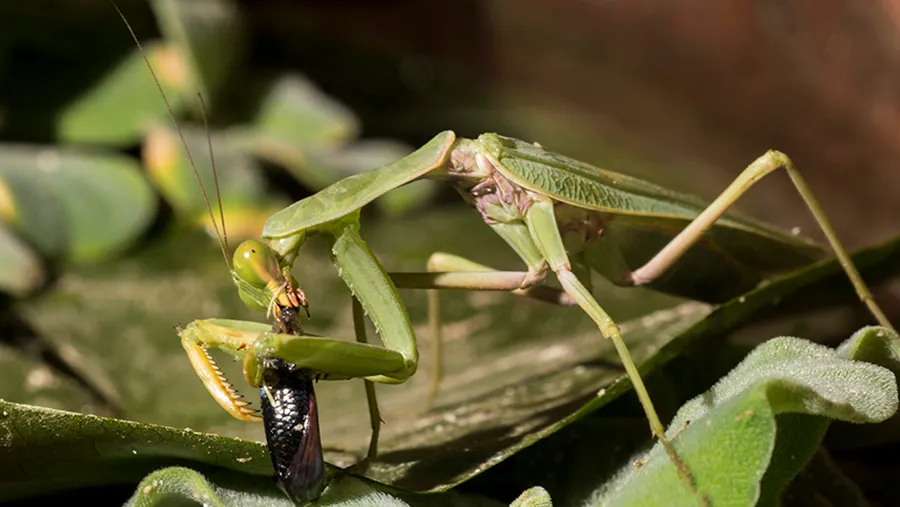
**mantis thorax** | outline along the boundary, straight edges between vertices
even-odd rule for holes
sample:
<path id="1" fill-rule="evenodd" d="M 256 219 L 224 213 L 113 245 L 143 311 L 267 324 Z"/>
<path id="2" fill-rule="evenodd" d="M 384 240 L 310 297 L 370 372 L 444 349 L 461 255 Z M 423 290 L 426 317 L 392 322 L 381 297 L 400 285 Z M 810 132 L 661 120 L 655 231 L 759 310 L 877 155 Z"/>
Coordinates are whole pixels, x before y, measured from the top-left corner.
<path id="1" fill-rule="evenodd" d="M 510 181 L 496 166 L 497 162 L 485 152 L 478 142 L 471 142 L 457 147 L 451 155 L 451 167 L 449 174 L 454 177 L 455 186 L 465 200 L 477 209 L 487 224 L 521 221 L 533 201 L 533 193 Z"/>

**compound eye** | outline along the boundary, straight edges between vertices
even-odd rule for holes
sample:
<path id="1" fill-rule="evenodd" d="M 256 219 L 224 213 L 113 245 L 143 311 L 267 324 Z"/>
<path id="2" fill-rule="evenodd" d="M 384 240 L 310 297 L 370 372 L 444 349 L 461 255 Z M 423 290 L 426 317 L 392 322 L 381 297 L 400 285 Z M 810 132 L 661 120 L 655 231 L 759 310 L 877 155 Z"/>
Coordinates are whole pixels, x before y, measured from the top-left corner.
<path id="1" fill-rule="evenodd" d="M 246 240 L 239 245 L 235 252 L 233 259 L 233 269 L 239 278 L 252 286 L 261 288 L 266 286 L 271 280 L 279 275 L 277 260 L 274 253 L 263 243 L 257 240 Z"/>

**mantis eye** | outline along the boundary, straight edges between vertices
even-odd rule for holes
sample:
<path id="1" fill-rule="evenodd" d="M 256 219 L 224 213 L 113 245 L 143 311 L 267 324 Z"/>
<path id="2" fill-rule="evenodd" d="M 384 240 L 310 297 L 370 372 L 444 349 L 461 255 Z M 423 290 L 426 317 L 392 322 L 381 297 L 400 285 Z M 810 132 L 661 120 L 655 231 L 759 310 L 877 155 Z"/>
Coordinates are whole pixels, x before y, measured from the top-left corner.
<path id="1" fill-rule="evenodd" d="M 239 245 L 234 254 L 233 261 L 233 268 L 238 277 L 246 283 L 258 288 L 264 287 L 273 279 L 279 277 L 279 268 L 275 254 L 262 242 L 255 240 L 246 240 Z"/>

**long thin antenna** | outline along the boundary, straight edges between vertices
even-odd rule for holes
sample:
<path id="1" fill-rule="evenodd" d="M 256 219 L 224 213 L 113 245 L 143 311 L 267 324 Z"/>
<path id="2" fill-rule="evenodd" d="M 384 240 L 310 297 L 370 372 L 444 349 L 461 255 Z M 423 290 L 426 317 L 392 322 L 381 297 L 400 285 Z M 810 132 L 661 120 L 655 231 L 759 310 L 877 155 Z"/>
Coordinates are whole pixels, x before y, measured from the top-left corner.
<path id="1" fill-rule="evenodd" d="M 211 132 L 208 119 L 207 110 L 202 94 L 198 93 L 198 98 L 200 102 L 202 117 L 203 117 L 207 140 L 209 155 L 213 173 L 214 183 L 222 228 L 222 241 L 227 251 L 228 248 L 228 241 L 221 195 L 213 148 L 212 147 Z"/>
<path id="2" fill-rule="evenodd" d="M 170 117 L 185 149 L 190 164 L 204 198 L 208 213 L 217 237 L 227 266 L 231 269 L 231 265 L 228 256 L 227 242 L 223 233 L 225 228 L 224 218 L 214 161 L 212 163 L 217 192 L 219 196 L 219 207 L 222 220 L 222 233 L 221 233 L 200 175 L 182 131 L 178 124 L 172 108 L 140 42 L 127 19 L 114 1 L 110 0 L 110 2 L 125 24 L 149 70 L 164 101 Z M 212 158 L 212 148 L 206 119 L 205 106 L 203 110 L 204 121 L 207 126 L 207 132 L 210 154 Z M 201 105 L 203 104 L 201 96 Z"/>

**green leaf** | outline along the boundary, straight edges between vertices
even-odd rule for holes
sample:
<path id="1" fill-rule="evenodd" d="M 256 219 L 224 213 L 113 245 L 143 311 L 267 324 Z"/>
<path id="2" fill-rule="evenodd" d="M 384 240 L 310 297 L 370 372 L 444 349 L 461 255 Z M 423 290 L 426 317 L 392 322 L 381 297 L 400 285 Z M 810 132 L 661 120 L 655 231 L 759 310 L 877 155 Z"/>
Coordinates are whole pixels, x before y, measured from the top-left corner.
<path id="1" fill-rule="evenodd" d="M 273 481 L 259 478 L 237 477 L 232 474 L 209 474 L 205 476 L 193 470 L 175 467 L 160 470 L 149 475 L 139 484 L 135 493 L 126 505 L 130 507 L 146 507 L 183 502 L 189 504 L 200 503 L 204 505 L 227 506 L 274 506 L 295 507 L 284 494 L 275 487 Z M 421 506 L 442 507 L 500 507 L 497 502 L 473 496 L 448 493 L 433 495 L 418 495 L 397 491 L 369 481 L 349 476 L 334 480 L 315 504 L 320 507 L 399 507 Z"/>
<path id="2" fill-rule="evenodd" d="M 835 451 L 844 451 L 852 449 L 872 448 L 897 443 L 900 439 L 900 416 L 894 416 L 889 420 L 874 427 L 837 423 L 829 433 L 827 441 L 829 448 Z M 900 378 L 900 344 L 886 338 L 881 340 L 870 340 L 859 342 L 845 342 L 838 351 L 847 358 L 851 356 L 883 366 L 889 369 Z"/>
<path id="3" fill-rule="evenodd" d="M 400 142 L 384 139 L 368 139 L 349 144 L 360 128 L 353 113 L 320 92 L 310 83 L 296 76 L 290 76 L 278 82 L 262 106 L 256 126 L 235 128 L 230 131 L 230 144 L 243 146 L 261 158 L 284 167 L 301 183 L 314 190 L 321 189 L 345 177 L 379 167 L 400 159 L 413 151 L 410 147 Z M 431 199 L 440 184 L 430 180 L 419 180 L 389 192 L 376 201 L 381 209 L 394 217 L 420 206 Z"/>
<path id="4" fill-rule="evenodd" d="M 787 420 L 793 427 L 787 434 L 804 438 L 776 438 L 776 428 L 780 436 L 785 421 L 775 416 L 782 414 L 805 414 L 860 423 L 883 422 L 897 411 L 898 399 L 896 378 L 890 370 L 873 364 L 846 358 L 838 351 L 796 338 L 784 337 L 771 340 L 759 346 L 737 367 L 711 389 L 683 406 L 666 432 L 692 472 L 697 490 L 712 504 L 735 505 L 770 505 L 788 482 L 811 457 L 824 435 L 829 419 L 817 418 L 797 418 Z M 596 505 L 697 505 L 698 499 L 679 483 L 674 467 L 658 444 L 641 458 L 642 467 L 625 467 L 613 482 L 603 486 L 593 500 Z M 872 327 L 857 332 L 841 349 L 870 349 L 869 341 L 900 341 L 896 334 L 884 328 Z"/>
<path id="5" fill-rule="evenodd" d="M 319 90 L 317 86 L 302 75 L 292 74 L 281 77 L 275 81 L 261 106 L 253 127 L 254 133 L 264 140 L 304 150 L 312 149 L 325 151 L 339 148 L 357 136 L 360 129 L 359 122 L 354 113 L 345 106 Z M 366 169 L 378 166 L 373 164 Z M 264 155 L 267 150 L 261 150 Z"/>
<path id="6" fill-rule="evenodd" d="M 188 463 L 201 468 L 217 467 L 253 475 L 267 475 L 271 473 L 271 465 L 264 446 L 253 442 L 178 429 L 23 405 L 0 401 L 0 501 L 100 485 L 136 483 L 146 474 L 158 468 L 180 463 Z"/>
<path id="7" fill-rule="evenodd" d="M 75 262 L 94 261 L 112 256 L 127 247 L 145 231 L 154 217 L 156 210 L 156 198 L 136 162 L 128 157 L 106 153 L 21 145 L 4 145 L 0 150 L 0 177 L 9 189 L 10 206 L 3 212 L 14 229 L 47 257 L 62 257 Z"/>
<path id="8" fill-rule="evenodd" d="M 143 134 L 147 126 L 169 117 L 166 105 L 141 53 L 136 47 L 130 54 L 96 84 L 73 102 L 60 113 L 57 128 L 58 135 L 63 141 L 70 142 L 103 144 L 115 146 L 127 146 L 135 143 Z M 175 114 L 181 110 L 189 94 L 183 59 L 172 47 L 158 42 L 144 43 L 144 51 Z"/>
<path id="9" fill-rule="evenodd" d="M 210 234 L 214 233 L 209 217 L 209 205 L 219 221 L 219 204 L 216 199 L 221 196 L 227 229 L 234 239 L 258 237 L 265 221 L 271 213 L 283 207 L 286 202 L 266 193 L 266 179 L 259 164 L 243 150 L 241 145 L 231 142 L 227 135 L 214 132 L 208 136 L 204 128 L 187 125 L 181 126 L 181 136 L 172 126 L 160 124 L 149 131 L 143 147 L 143 158 L 151 179 L 164 197 L 178 214 L 189 222 L 206 224 Z M 194 167 L 202 180 L 202 189 L 198 183 Z M 210 157 L 210 142 L 213 150 L 214 159 Z M 190 159 L 184 147 L 185 142 L 190 153 Z M 212 169 L 215 160 L 215 175 Z"/>
<path id="10" fill-rule="evenodd" d="M 205 99 L 209 108 L 215 94 L 227 79 L 243 48 L 243 34 L 239 12 L 235 2 L 228 0 L 194 0 L 187 2 L 172 0 L 153 0 L 151 5 L 157 18 L 160 30 L 168 41 L 184 56 L 189 69 L 188 77 L 192 84 L 191 88 L 197 90 Z M 200 107 L 199 102 L 193 102 L 196 108 Z"/>
<path id="11" fill-rule="evenodd" d="M 73 262 L 93 262 L 118 254 L 138 238 L 149 226 L 155 216 L 157 202 L 148 182 L 135 162 L 127 157 L 98 154 L 73 154 L 62 156 L 52 186 L 63 209 L 67 220 L 69 245 L 67 255 Z"/>
<path id="12" fill-rule="evenodd" d="M 2 219 L 44 258 L 60 258 L 68 247 L 68 225 L 61 202 L 57 200 L 51 180 L 53 177 L 47 165 L 53 160 L 58 158 L 59 151 L 53 147 L 42 147 L 26 145 L 5 144 L 0 146 L 0 179 L 3 185 Z"/>
<path id="13" fill-rule="evenodd" d="M 199 503 L 204 505 L 221 506 L 274 506 L 295 507 L 292 502 L 268 480 L 259 480 L 251 481 L 246 478 L 224 477 L 227 485 L 221 486 L 197 472 L 184 468 L 166 468 L 150 474 L 139 484 L 135 493 L 126 505 L 130 507 L 146 507 L 166 505 L 181 502 L 187 504 Z M 410 505 L 355 478 L 348 478 L 338 481 L 328 488 L 316 505 L 326 507 L 406 507 Z"/>
<path id="14" fill-rule="evenodd" d="M 178 499 L 216 505 L 292 505 L 274 485 L 270 460 L 263 444 L 173 428 L 15 404 L 0 399 L 0 502 L 101 485 L 140 483 L 128 505 L 165 505 Z M 368 505 L 389 506 L 423 505 L 438 506 L 496 506 L 495 502 L 477 497 L 454 494 L 416 495 L 353 477 L 341 477 L 331 482 L 318 505 L 351 507 Z M 183 465 L 203 471 L 213 482 L 197 471 L 169 465 Z M 329 466 L 329 473 L 337 472 Z"/>

